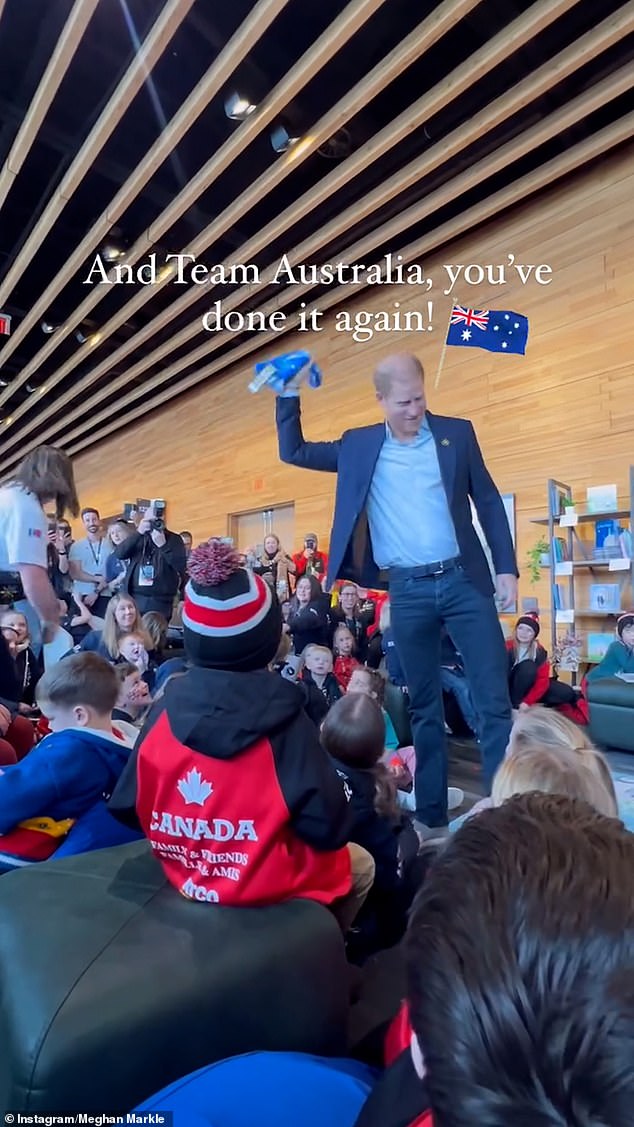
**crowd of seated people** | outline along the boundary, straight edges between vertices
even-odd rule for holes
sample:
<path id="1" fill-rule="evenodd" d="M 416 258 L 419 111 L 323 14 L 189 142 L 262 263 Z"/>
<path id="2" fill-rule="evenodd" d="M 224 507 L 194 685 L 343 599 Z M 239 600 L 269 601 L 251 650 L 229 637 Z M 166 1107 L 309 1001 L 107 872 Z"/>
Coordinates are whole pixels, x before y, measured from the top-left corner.
<path id="1" fill-rule="evenodd" d="M 613 909 L 625 929 L 613 954 L 613 973 L 634 975 L 634 896 L 612 886 L 624 857 L 634 861 L 631 840 L 621 824 L 608 763 L 579 727 L 562 716 L 536 617 L 521 616 L 508 643 L 510 692 L 516 715 L 509 746 L 491 791 L 447 840 L 426 849 L 423 863 L 410 816 L 414 808 L 415 749 L 395 729 L 388 698 L 407 705 L 407 687 L 390 627 L 389 602 L 344 580 L 333 595 L 324 593 L 326 560 L 312 533 L 294 556 L 272 534 L 248 560 L 219 538 L 194 547 L 144 518 L 136 528 L 117 520 L 103 536 L 95 509 L 84 511 L 84 541 L 72 542 L 72 529 L 55 527 L 56 568 L 68 556 L 70 570 L 59 569 L 56 590 L 69 615 L 83 606 L 87 628 L 71 653 L 45 672 L 25 615 L 6 607 L 0 625 L 14 659 L 22 700 L 0 703 L 0 870 L 145 837 L 173 889 L 201 905 L 265 906 L 304 896 L 331 910 L 346 938 L 348 957 L 359 962 L 406 937 L 410 978 L 407 1003 L 391 1030 L 384 1070 L 359 1110 L 358 1127 L 524 1123 L 627 1124 L 634 1084 L 615 1064 L 608 1084 L 593 1068 L 603 1052 L 601 1037 L 587 1052 L 571 1041 L 565 1066 L 545 1032 L 589 1019 L 588 991 L 605 981 L 624 1045 L 634 1049 L 633 993 L 613 991 L 609 968 L 592 979 L 589 953 L 608 925 L 589 910 Z M 478 731 L 459 654 L 446 637 L 442 653 L 443 689 L 453 695 L 475 736 Z M 556 961 L 547 924 L 569 937 L 578 955 L 573 971 L 561 967 L 561 997 L 541 989 Z M 634 672 L 634 614 L 623 615 L 605 673 Z M 184 652 L 166 649 L 168 623 L 177 607 Z M 485 1015 L 478 1010 L 480 989 L 495 992 L 498 1004 Z M 182 832 L 195 824 L 213 841 L 206 850 Z M 512 967 L 495 968 L 510 944 L 517 944 Z M 575 889 L 589 909 L 571 918 Z M 223 855 L 213 845 L 216 824 L 222 828 Z M 530 999 L 530 1022 L 518 995 Z M 336 1105 L 327 1119 L 337 1127 Z M 489 909 L 499 896 L 499 915 Z"/>

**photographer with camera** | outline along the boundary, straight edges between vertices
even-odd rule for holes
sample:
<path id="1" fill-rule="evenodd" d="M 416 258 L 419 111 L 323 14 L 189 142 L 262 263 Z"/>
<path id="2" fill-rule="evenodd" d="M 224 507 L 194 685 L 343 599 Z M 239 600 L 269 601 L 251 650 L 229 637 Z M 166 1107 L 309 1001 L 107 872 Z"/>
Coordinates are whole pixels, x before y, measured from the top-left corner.
<path id="1" fill-rule="evenodd" d="M 318 550 L 318 536 L 314 533 L 307 533 L 304 539 L 304 547 L 303 551 L 294 555 L 293 560 L 296 570 L 295 576 L 296 582 L 304 575 L 315 576 L 321 585 L 326 577 L 328 565 L 328 558 L 326 554 Z"/>
<path id="2" fill-rule="evenodd" d="M 164 519 L 165 505 L 163 501 L 153 500 L 141 518 L 136 530 L 120 544 L 115 547 L 113 553 L 118 559 L 129 560 L 128 572 L 123 585 L 133 599 L 142 615 L 151 611 L 159 613 L 169 622 L 172 616 L 173 604 L 185 574 L 186 560 L 185 546 L 179 535 L 166 529 Z"/>

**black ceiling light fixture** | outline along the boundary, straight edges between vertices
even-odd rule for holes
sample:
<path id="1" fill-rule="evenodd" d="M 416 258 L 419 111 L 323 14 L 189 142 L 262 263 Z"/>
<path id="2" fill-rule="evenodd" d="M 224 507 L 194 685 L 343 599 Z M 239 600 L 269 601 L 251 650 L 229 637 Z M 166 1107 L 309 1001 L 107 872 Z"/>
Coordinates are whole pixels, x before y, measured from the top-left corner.
<path id="1" fill-rule="evenodd" d="M 332 160 L 342 160 L 347 158 L 353 150 L 353 142 L 351 134 L 347 128 L 343 127 L 338 130 L 321 145 L 317 150 L 318 154 L 324 158 Z"/>
<path id="2" fill-rule="evenodd" d="M 226 97 L 224 105 L 225 113 L 228 118 L 233 121 L 240 122 L 244 121 L 256 110 L 257 105 L 248 98 L 236 91 L 234 91 Z"/>

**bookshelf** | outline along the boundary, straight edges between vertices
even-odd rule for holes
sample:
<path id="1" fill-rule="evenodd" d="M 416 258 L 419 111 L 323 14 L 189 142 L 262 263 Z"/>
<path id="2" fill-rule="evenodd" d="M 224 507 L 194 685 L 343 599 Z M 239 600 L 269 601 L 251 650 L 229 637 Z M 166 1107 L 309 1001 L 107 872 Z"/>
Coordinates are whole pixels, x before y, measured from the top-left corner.
<path id="1" fill-rule="evenodd" d="M 583 638 L 579 672 L 600 660 L 601 645 L 614 638 L 616 618 L 634 602 L 632 591 L 632 534 L 634 530 L 634 465 L 629 468 L 629 497 L 625 503 L 591 512 L 587 505 L 570 507 L 573 498 L 571 486 L 553 479 L 548 480 L 548 516 L 534 518 L 532 523 L 548 528 L 549 557 L 548 568 L 550 580 L 551 651 L 553 655 L 560 635 L 571 631 Z"/>

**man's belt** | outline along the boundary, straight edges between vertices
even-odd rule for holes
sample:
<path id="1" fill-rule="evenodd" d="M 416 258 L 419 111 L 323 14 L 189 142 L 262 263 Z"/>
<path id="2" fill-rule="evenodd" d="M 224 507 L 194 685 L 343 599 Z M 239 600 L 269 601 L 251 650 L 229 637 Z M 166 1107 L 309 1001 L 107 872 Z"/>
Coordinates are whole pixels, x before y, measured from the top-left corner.
<path id="1" fill-rule="evenodd" d="M 461 564 L 461 556 L 456 556 L 451 558 L 420 565 L 409 567 L 405 567 L 395 566 L 388 569 L 388 576 L 390 580 L 410 578 L 416 578 L 435 577 L 441 575 L 446 572 L 453 570 Z"/>

